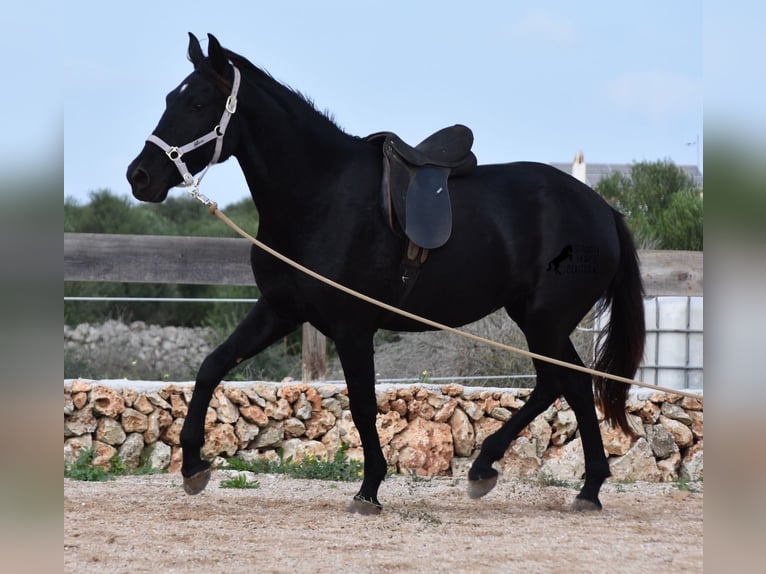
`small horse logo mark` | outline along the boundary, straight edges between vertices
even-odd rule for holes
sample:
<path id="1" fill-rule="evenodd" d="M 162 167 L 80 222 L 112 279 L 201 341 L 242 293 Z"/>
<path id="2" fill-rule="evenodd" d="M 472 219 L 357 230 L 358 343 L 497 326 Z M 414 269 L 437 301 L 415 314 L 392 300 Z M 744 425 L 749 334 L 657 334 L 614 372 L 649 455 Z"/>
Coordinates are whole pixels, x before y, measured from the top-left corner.
<path id="1" fill-rule="evenodd" d="M 572 260 L 573 256 L 572 253 L 573 249 L 571 244 L 565 246 L 559 254 L 548 262 L 548 265 L 546 271 L 550 271 L 552 270 L 557 274 L 561 275 L 559 267 L 562 262 L 567 259 Z"/>

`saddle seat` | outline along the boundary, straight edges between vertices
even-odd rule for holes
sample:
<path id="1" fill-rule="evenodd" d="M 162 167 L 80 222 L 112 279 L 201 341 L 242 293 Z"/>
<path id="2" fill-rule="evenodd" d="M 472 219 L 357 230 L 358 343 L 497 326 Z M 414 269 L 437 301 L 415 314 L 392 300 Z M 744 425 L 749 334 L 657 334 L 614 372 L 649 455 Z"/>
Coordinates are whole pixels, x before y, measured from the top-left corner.
<path id="1" fill-rule="evenodd" d="M 450 177 L 458 177 L 471 173 L 477 165 L 477 160 L 471 149 L 474 136 L 468 127 L 457 124 L 437 131 L 415 146 L 409 145 L 392 132 L 378 132 L 367 137 L 368 142 L 382 140 L 383 170 L 381 187 L 383 206 L 390 228 L 400 236 L 406 236 L 411 244 L 408 248 L 409 253 L 413 252 L 413 243 L 423 262 L 428 250 L 443 246 L 451 235 L 452 217 L 448 184 Z"/>

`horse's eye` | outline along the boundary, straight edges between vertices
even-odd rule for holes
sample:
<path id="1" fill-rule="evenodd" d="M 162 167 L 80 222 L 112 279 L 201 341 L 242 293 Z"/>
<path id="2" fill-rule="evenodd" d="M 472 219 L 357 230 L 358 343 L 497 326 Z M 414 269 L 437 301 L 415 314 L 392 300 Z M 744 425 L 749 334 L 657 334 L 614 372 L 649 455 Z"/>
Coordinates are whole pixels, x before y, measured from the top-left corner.
<path id="1" fill-rule="evenodd" d="M 193 105 L 194 110 L 200 111 L 206 107 L 204 103 L 197 103 Z"/>

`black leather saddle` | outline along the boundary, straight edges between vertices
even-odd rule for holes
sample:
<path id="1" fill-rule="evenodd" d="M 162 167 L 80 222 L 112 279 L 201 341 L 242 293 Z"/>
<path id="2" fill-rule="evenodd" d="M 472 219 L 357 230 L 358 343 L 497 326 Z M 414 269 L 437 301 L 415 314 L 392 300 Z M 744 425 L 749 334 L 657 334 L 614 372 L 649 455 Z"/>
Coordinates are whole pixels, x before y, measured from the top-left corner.
<path id="1" fill-rule="evenodd" d="M 392 132 L 378 132 L 367 137 L 369 141 L 382 140 L 383 164 L 383 173 L 381 186 L 383 206 L 389 225 L 394 232 L 411 240 L 408 252 L 417 246 L 421 251 L 441 247 L 450 238 L 452 227 L 452 215 L 448 184 L 450 178 L 467 174 L 475 169 L 477 161 L 472 151 L 473 135 L 469 128 L 460 124 L 438 130 L 413 148 Z M 421 258 L 425 261 L 425 252 Z"/>

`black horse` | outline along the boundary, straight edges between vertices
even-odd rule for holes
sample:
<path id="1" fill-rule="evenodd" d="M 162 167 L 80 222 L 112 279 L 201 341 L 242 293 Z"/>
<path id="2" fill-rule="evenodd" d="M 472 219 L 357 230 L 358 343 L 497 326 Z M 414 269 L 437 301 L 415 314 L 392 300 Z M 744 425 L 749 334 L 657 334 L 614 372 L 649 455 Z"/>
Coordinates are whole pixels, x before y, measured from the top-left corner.
<path id="1" fill-rule="evenodd" d="M 134 196 L 142 201 L 163 202 L 170 189 L 216 161 L 237 157 L 260 215 L 257 239 L 300 263 L 355 290 L 444 324 L 460 327 L 503 307 L 522 330 L 532 352 L 583 365 L 568 336 L 594 305 L 611 306 L 611 318 L 594 367 L 602 371 L 632 378 L 642 357 L 645 333 L 640 274 L 635 246 L 622 217 L 588 186 L 549 165 L 529 162 L 476 166 L 450 178 L 451 228 L 447 243 L 429 251 L 415 282 L 403 281 L 402 267 L 409 240 L 392 230 L 381 192 L 384 138 L 361 138 L 349 135 L 298 93 L 280 83 L 241 56 L 223 48 L 211 34 L 206 57 L 192 34 L 187 52 L 195 70 L 167 95 L 166 108 L 153 134 L 126 172 Z M 262 297 L 231 335 L 202 362 L 182 432 L 184 487 L 190 495 L 204 490 L 210 475 L 210 463 L 201 457 L 205 412 L 215 387 L 232 368 L 308 322 L 334 341 L 345 374 L 353 419 L 363 443 L 365 477 L 348 510 L 363 513 L 379 513 L 378 489 L 388 470 L 376 431 L 375 370 L 373 360 L 373 334 L 380 328 L 401 331 L 424 331 L 427 327 L 339 292 L 253 247 L 250 262 Z M 599 491 L 610 470 L 603 450 L 593 393 L 609 422 L 631 432 L 624 407 L 629 387 L 536 360 L 537 384 L 525 405 L 484 443 L 468 474 L 470 497 L 482 496 L 494 488 L 498 473 L 493 467 L 521 430 L 562 394 L 577 415 L 585 459 L 585 482 L 572 507 L 579 510 L 600 510 Z M 555 274 L 545 272 L 550 257 L 569 244 L 589 245 L 595 263 L 582 273 Z"/>

